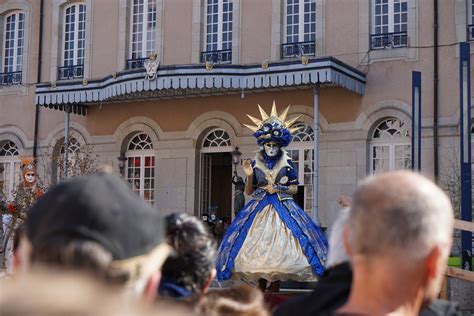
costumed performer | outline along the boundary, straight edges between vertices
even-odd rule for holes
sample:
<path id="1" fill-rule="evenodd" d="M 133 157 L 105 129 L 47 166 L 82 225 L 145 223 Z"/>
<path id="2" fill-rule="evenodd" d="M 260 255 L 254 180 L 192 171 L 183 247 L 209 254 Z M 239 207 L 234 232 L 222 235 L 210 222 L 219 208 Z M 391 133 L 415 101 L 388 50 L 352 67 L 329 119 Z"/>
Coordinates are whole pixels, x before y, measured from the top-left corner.
<path id="1" fill-rule="evenodd" d="M 229 227 L 218 250 L 217 267 L 217 277 L 221 280 L 233 278 L 249 281 L 259 281 L 261 287 L 264 280 L 271 282 L 287 280 L 304 281 L 313 281 L 323 274 L 327 250 L 327 241 L 321 230 L 305 212 L 293 199 L 292 195 L 296 193 L 298 184 L 297 171 L 291 159 L 283 148 L 289 145 L 292 137 L 291 133 L 299 129 L 290 127 L 299 117 L 286 121 L 289 106 L 278 116 L 274 101 L 270 116 L 259 106 L 262 120 L 249 116 L 256 126 L 245 125 L 252 130 L 260 149 L 252 161 L 244 160 L 243 167 L 247 177 L 245 193 L 252 198 L 239 213 Z"/>
<path id="2" fill-rule="evenodd" d="M 28 211 L 45 192 L 46 188 L 41 184 L 39 183 L 37 174 L 36 165 L 33 158 L 25 157 L 21 157 L 21 174 L 22 172 L 21 182 L 18 184 L 13 193 L 13 200 L 9 203 L 7 203 L 7 214 L 3 217 L 4 231 L 4 242 L 3 246 L 6 251 L 7 271 L 11 271 L 12 267 L 11 263 L 13 258 L 12 253 L 12 248 L 15 229 L 26 219 Z"/>

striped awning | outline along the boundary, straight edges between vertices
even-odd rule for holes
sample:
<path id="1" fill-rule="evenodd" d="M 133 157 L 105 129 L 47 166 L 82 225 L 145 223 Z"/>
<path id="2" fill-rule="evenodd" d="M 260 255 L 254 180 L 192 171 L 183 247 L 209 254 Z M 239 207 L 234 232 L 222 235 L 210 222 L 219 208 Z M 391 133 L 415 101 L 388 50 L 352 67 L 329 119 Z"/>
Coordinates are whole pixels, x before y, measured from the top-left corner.
<path id="1" fill-rule="evenodd" d="M 334 58 L 311 58 L 304 64 L 299 60 L 276 62 L 269 63 L 267 68 L 260 64 L 244 65 L 215 65 L 209 70 L 203 64 L 195 65 L 161 66 L 158 70 L 156 79 L 150 80 L 145 78 L 145 69 L 138 69 L 126 71 L 97 80 L 83 81 L 61 81 L 54 84 L 38 84 L 36 90 L 36 105 L 62 110 L 69 110 L 74 113 L 86 115 L 87 105 L 110 102 L 119 102 L 123 100 L 138 100 L 217 95 L 247 91 L 300 89 L 318 84 L 330 86 L 338 86 L 360 95 L 364 95 L 365 83 L 365 74 L 350 66 Z"/>

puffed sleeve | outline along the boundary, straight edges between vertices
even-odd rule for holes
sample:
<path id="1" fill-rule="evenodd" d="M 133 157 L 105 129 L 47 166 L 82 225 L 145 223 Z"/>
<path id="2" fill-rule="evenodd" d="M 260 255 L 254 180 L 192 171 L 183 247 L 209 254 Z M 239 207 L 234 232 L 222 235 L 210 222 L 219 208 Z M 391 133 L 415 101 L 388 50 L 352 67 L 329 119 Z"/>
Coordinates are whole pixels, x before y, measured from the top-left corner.
<path id="1" fill-rule="evenodd" d="M 290 166 L 290 167 L 287 174 L 288 178 L 288 185 L 297 185 L 299 184 L 298 179 L 298 172 L 296 168 L 291 159 L 290 160 L 289 158 L 288 163 Z"/>

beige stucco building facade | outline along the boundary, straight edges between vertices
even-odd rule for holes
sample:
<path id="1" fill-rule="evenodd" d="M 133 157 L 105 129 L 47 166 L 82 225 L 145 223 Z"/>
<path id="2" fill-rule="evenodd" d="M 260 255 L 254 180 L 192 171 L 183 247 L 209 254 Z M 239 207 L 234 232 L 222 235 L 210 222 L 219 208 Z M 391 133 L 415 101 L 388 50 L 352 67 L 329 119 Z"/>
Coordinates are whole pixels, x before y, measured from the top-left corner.
<path id="1" fill-rule="evenodd" d="M 314 147 L 314 86 L 320 86 L 318 121 L 318 215 L 323 226 L 329 226 L 338 211 L 337 196 L 351 194 L 360 180 L 375 171 L 410 167 L 412 70 L 422 72 L 422 172 L 433 179 L 437 168 L 440 182 L 453 159 L 449 157 L 457 148 L 459 133 L 459 43 L 469 39 L 473 3 L 469 0 L 439 0 L 439 84 L 436 92 L 434 82 L 434 16 L 432 0 L 157 0 L 43 0 L 0 0 L 1 73 L 21 71 L 21 81 L 8 80 L 0 85 L 0 163 L 11 167 L 2 175 L 12 184 L 20 155 L 33 155 L 35 144 L 43 182 L 49 184 L 58 181 L 58 172 L 53 157 L 59 156 L 64 139 L 65 110 L 70 109 L 70 133 L 82 148 L 88 147 L 100 163 L 110 164 L 130 181 L 138 193 L 152 202 L 159 212 L 182 211 L 198 215 L 216 211 L 218 216 L 230 216 L 233 200 L 231 152 L 237 145 L 245 158 L 251 158 L 257 148 L 250 131 L 242 125 L 251 123 L 246 114 L 258 116 L 257 103 L 268 112 L 274 99 L 279 111 L 291 103 L 290 116 L 299 116 L 302 132 L 289 148 L 298 165 L 301 190 L 298 199 L 311 214 L 313 169 L 311 151 Z M 14 55 L 22 64 L 7 70 L 7 32 L 16 40 L 24 29 L 24 42 L 14 41 L 23 51 Z M 438 126 L 439 162 L 435 169 L 433 128 L 435 93 L 439 95 Z M 159 63 L 155 79 L 147 78 L 142 63 L 155 53 Z M 15 32 L 8 31 L 12 16 L 24 21 L 24 26 L 17 23 Z M 119 170 L 119 155 L 126 156 L 124 169 Z"/>

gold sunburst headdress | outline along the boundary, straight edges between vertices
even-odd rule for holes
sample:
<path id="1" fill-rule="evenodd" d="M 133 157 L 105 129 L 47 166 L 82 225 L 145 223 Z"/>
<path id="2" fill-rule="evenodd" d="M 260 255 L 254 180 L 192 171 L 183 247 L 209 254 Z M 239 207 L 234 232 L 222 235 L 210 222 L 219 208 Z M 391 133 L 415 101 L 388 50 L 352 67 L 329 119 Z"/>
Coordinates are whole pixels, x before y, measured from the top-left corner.
<path id="1" fill-rule="evenodd" d="M 275 102 L 274 100 L 273 103 L 270 115 L 267 114 L 259 104 L 258 106 L 261 116 L 261 120 L 249 115 L 247 115 L 256 126 L 244 124 L 247 128 L 253 131 L 253 136 L 257 138 L 257 142 L 260 146 L 267 142 L 272 141 L 279 143 L 283 147 L 288 146 L 291 141 L 291 134 L 299 130 L 299 127 L 291 127 L 298 120 L 300 116 L 287 120 L 287 117 L 290 106 L 289 106 L 278 115 Z"/>

